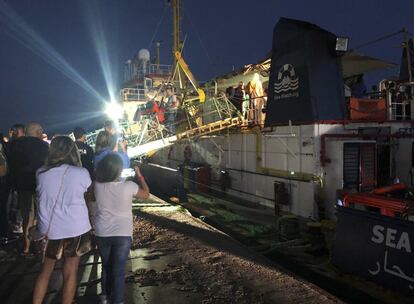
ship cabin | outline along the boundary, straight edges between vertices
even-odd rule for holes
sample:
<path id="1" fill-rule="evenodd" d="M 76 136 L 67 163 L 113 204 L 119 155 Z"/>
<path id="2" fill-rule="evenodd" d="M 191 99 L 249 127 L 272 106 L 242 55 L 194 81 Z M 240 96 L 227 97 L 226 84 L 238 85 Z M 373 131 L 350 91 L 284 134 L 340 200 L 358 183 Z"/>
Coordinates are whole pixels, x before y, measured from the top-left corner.
<path id="1" fill-rule="evenodd" d="M 124 68 L 124 82 L 120 94 L 120 100 L 122 101 L 124 109 L 128 116 L 128 120 L 132 122 L 137 107 L 143 105 L 148 101 L 147 94 L 150 89 L 165 83 L 170 79 L 172 72 L 172 65 L 159 64 L 159 55 L 155 58 L 151 58 L 149 50 L 145 49 L 141 49 L 136 56 L 126 61 Z M 157 54 L 159 54 L 159 43 L 157 44 Z"/>

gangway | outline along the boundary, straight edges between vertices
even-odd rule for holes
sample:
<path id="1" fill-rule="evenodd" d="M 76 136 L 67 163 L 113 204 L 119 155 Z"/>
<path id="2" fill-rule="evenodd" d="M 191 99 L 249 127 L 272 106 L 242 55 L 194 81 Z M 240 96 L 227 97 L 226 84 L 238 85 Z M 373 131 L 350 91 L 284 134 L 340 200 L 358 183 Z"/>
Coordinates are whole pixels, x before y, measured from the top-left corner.
<path id="1" fill-rule="evenodd" d="M 178 141 L 186 139 L 190 140 L 201 136 L 217 132 L 241 125 L 242 121 L 241 115 L 225 95 L 221 95 L 223 96 L 207 98 L 204 103 L 187 107 L 182 107 L 181 112 L 182 118 L 175 123 L 176 134 L 171 134 L 165 125 L 159 122 L 156 115 L 143 115 L 138 122 L 119 121 L 118 131 L 128 142 L 128 156 L 131 158 L 136 158 L 172 145 Z M 97 136 L 102 129 L 86 134 L 86 141 L 90 146 L 95 146 Z"/>
<path id="2" fill-rule="evenodd" d="M 139 120 L 133 122 L 126 120 L 119 121 L 119 131 L 128 142 L 128 156 L 132 159 L 169 146 L 182 139 L 190 139 L 209 134 L 240 125 L 243 122 L 242 115 L 224 94 L 206 96 L 206 92 L 201 88 L 182 56 L 181 47 L 174 49 L 175 65 L 168 83 L 175 88 L 174 93 L 180 100 L 180 106 L 177 112 L 179 118 L 175 120 L 173 124 L 168 120 L 169 126 L 161 124 L 156 113 L 148 113 L 147 105 L 139 105 L 133 119 Z M 140 99 L 142 93 L 146 93 L 132 88 L 126 88 L 121 90 L 122 102 L 126 102 Z M 87 135 L 87 143 L 94 147 L 97 135 L 101 130 L 98 130 Z M 162 101 L 158 101 L 153 97 L 152 102 L 158 102 L 161 109 Z M 155 109 L 154 105 L 149 104 L 151 109 Z M 175 130 L 173 134 L 170 130 Z M 161 88 L 157 90 L 160 92 Z"/>

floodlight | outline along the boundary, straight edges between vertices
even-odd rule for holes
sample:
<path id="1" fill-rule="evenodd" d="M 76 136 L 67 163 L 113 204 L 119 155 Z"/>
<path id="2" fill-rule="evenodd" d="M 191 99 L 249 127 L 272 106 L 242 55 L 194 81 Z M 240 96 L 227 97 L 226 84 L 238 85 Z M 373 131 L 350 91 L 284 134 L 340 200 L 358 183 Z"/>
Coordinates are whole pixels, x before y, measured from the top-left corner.
<path id="1" fill-rule="evenodd" d="M 115 121 L 119 120 L 123 116 L 124 112 L 123 107 L 118 103 L 114 101 L 113 101 L 106 103 L 106 107 L 105 112 L 108 117 Z"/>
<path id="2" fill-rule="evenodd" d="M 337 37 L 336 39 L 336 43 L 335 50 L 338 52 L 347 52 L 348 50 L 349 42 L 349 38 L 347 37 Z"/>

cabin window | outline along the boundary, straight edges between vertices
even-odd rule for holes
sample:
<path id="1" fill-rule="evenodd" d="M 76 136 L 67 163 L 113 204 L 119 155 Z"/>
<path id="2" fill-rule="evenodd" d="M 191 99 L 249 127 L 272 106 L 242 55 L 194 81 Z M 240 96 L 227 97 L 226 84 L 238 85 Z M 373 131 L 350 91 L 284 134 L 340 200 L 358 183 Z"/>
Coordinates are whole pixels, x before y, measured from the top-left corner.
<path id="1" fill-rule="evenodd" d="M 377 185 L 376 162 L 376 143 L 359 143 L 344 143 L 343 152 L 343 181 L 344 189 L 365 192 L 372 190 Z"/>
<path id="2" fill-rule="evenodd" d="M 150 78 L 145 78 L 145 87 L 147 88 L 151 88 L 153 83 L 152 79 Z"/>

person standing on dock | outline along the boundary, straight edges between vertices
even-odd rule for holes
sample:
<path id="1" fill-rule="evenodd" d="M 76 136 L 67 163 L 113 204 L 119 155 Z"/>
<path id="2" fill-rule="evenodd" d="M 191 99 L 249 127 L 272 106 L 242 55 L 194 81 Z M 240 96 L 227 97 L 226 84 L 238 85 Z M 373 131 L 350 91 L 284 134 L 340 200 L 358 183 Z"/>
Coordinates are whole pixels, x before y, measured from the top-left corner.
<path id="1" fill-rule="evenodd" d="M 10 128 L 9 133 L 9 140 L 7 143 L 6 151 L 6 156 L 8 160 L 8 181 L 10 189 L 9 202 L 9 219 L 13 222 L 12 227 L 12 231 L 16 233 L 23 233 L 22 217 L 20 209 L 18 205 L 18 201 L 16 187 L 16 174 L 15 165 L 13 162 L 13 152 L 14 146 L 18 139 L 25 136 L 25 128 L 23 124 L 15 124 Z"/>
<path id="2" fill-rule="evenodd" d="M 93 165 L 94 154 L 93 150 L 86 142 L 86 137 L 85 135 L 86 133 L 84 129 L 80 127 L 76 127 L 73 132 L 75 138 L 75 142 L 79 153 L 81 158 L 82 166 L 87 169 L 91 176 L 93 175 L 94 166 Z"/>
<path id="3" fill-rule="evenodd" d="M 36 213 L 38 206 L 38 197 L 36 193 L 36 171 L 46 162 L 49 144 L 42 140 L 43 134 L 43 129 L 39 123 L 32 122 L 25 125 L 25 132 L 26 136 L 21 137 L 14 142 L 11 154 L 11 161 L 13 173 L 15 180 L 15 188 L 17 192 L 18 204 L 22 214 L 23 222 L 23 250 L 22 254 L 26 256 L 30 254 L 30 241 L 28 237 L 28 230 L 34 225 Z"/>
<path id="4" fill-rule="evenodd" d="M 111 153 L 116 153 L 120 156 L 123 161 L 123 169 L 129 168 L 130 164 L 130 160 L 127 154 L 127 143 L 125 139 L 121 139 L 118 144 L 117 136 L 106 131 L 101 131 L 98 135 L 96 141 L 95 150 L 94 165 L 96 169 L 98 163 L 107 155 Z"/>
<path id="5" fill-rule="evenodd" d="M 113 135 L 117 133 L 117 130 L 115 122 L 112 120 L 106 120 L 104 123 L 104 130 Z"/>
<path id="6" fill-rule="evenodd" d="M 132 203 L 134 198 L 148 199 L 149 195 L 149 188 L 138 167 L 135 167 L 136 179 L 136 183 L 132 181 L 121 181 L 120 178 L 123 166 L 123 162 L 119 155 L 112 153 L 104 157 L 98 164 L 96 170 L 95 196 L 97 203 L 97 209 L 94 221 L 98 247 L 102 261 L 102 273 L 101 280 L 102 292 L 100 299 L 100 304 L 113 303 L 123 303 L 124 298 L 125 276 L 125 268 L 132 241 L 133 225 Z"/>
<path id="7" fill-rule="evenodd" d="M 71 304 L 75 295 L 77 283 L 77 273 L 80 257 L 91 249 L 90 234 L 91 227 L 84 195 L 91 183 L 91 179 L 87 170 L 82 168 L 79 154 L 76 146 L 72 139 L 66 136 L 57 136 L 52 140 L 47 161 L 37 172 L 37 190 L 39 194 L 39 205 L 37 229 L 48 239 L 44 251 L 44 260 L 35 284 L 33 295 L 33 304 L 41 304 L 46 294 L 49 281 L 57 260 L 63 259 L 63 291 L 61 304 Z"/>
<path id="8" fill-rule="evenodd" d="M 1 243 L 6 242 L 8 235 L 8 218 L 7 203 L 9 191 L 6 178 L 7 178 L 8 167 L 7 162 L 6 155 L 0 138 L 0 231 Z"/>

